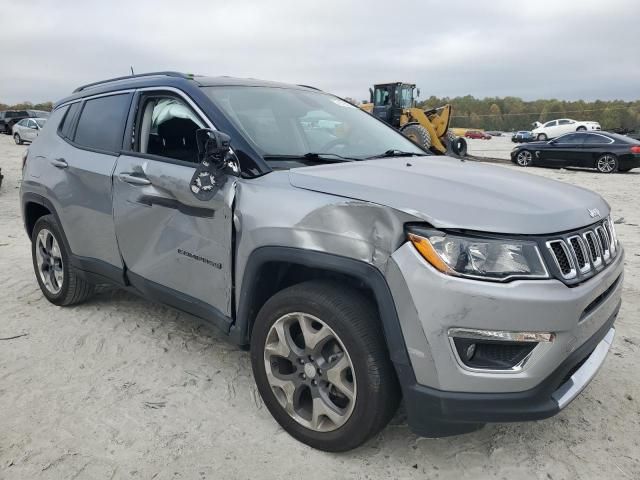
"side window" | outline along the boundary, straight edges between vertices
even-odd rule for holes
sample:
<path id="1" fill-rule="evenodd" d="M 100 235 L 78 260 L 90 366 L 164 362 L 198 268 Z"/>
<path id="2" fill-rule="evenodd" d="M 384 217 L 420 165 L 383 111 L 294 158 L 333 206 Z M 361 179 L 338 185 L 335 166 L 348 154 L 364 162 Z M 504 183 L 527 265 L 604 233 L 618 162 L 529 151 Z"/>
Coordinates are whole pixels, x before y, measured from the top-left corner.
<path id="1" fill-rule="evenodd" d="M 556 126 L 557 122 L 558 121 L 551 121 L 544 124 L 545 129 L 547 127 L 551 127 Z"/>
<path id="2" fill-rule="evenodd" d="M 583 135 L 581 134 L 568 134 L 563 136 L 562 136 L 557 139 L 556 143 L 561 144 L 582 144 L 583 142 Z"/>
<path id="3" fill-rule="evenodd" d="M 65 138 L 70 139 L 72 138 L 72 131 L 71 131 L 74 119 L 79 109 L 81 102 L 76 102 L 67 107 L 66 113 L 59 126 L 58 131 L 59 135 Z"/>
<path id="4" fill-rule="evenodd" d="M 36 122 L 32 120 L 28 120 L 27 125 L 28 128 L 33 128 L 33 129 L 37 128 Z"/>
<path id="5" fill-rule="evenodd" d="M 26 126 L 26 120 L 24 119 L 20 121 L 17 124 L 17 125 L 22 126 Z"/>
<path id="6" fill-rule="evenodd" d="M 186 103 L 174 97 L 147 97 L 143 98 L 138 120 L 139 128 L 139 139 L 137 151 L 141 152 L 189 162 L 198 162 L 198 153 L 196 139 L 196 130 L 206 127 L 204 123 Z"/>
<path id="7" fill-rule="evenodd" d="M 567 119 L 562 119 L 564 120 L 559 120 L 558 123 L 560 125 L 567 125 L 572 123 L 571 121 Z"/>
<path id="8" fill-rule="evenodd" d="M 81 146 L 109 152 L 119 152 L 122 147 L 122 142 L 126 118 L 129 110 L 131 94 L 117 94 L 108 96 L 87 100 L 82 108 L 75 133 L 74 142 Z"/>

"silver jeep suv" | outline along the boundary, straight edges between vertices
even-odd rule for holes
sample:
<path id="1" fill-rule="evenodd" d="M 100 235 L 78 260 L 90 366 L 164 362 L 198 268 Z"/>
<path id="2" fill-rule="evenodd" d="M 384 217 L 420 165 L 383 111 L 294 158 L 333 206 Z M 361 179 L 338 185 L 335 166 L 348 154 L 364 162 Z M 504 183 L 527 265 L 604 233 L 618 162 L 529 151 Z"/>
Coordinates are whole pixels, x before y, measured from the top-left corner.
<path id="1" fill-rule="evenodd" d="M 159 72 L 84 85 L 58 104 L 25 158 L 21 196 L 25 228 L 32 241 L 33 267 L 44 296 L 56 305 L 71 305 L 89 298 L 96 284 L 111 283 L 214 323 L 238 345 L 250 347 L 254 377 L 265 404 L 282 427 L 297 439 L 321 450 L 340 451 L 355 448 L 384 427 L 403 399 L 411 429 L 424 436 L 442 436 L 473 431 L 485 423 L 541 419 L 559 412 L 585 388 L 605 359 L 614 335 L 613 323 L 620 308 L 624 258 L 606 202 L 594 192 L 508 169 L 429 154 L 382 122 L 341 99 L 309 87 L 226 77 L 205 77 Z"/>

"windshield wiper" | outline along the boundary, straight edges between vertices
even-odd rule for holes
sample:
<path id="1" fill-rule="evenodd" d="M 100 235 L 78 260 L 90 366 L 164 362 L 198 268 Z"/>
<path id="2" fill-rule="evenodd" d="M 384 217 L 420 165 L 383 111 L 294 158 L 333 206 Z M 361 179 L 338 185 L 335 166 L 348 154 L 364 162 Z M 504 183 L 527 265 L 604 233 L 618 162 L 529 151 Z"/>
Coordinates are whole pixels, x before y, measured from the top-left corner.
<path id="1" fill-rule="evenodd" d="M 392 157 L 415 156 L 428 156 L 428 154 L 426 153 L 411 152 L 407 152 L 395 149 L 390 149 L 381 154 L 374 155 L 366 158 L 367 159 L 385 158 Z"/>
<path id="2" fill-rule="evenodd" d="M 327 153 L 307 152 L 309 153 L 297 155 L 285 154 L 280 155 L 276 154 L 264 155 L 264 160 L 307 160 L 312 161 L 334 163 L 361 160 L 353 157 L 348 157 L 333 153 Z"/>

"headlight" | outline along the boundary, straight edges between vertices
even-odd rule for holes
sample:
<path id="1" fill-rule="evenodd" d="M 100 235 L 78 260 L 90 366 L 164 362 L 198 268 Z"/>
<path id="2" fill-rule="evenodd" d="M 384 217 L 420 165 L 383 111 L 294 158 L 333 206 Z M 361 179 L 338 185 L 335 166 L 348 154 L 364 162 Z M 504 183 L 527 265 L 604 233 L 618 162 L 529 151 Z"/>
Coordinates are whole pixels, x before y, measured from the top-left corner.
<path id="1" fill-rule="evenodd" d="M 425 228 L 410 228 L 408 232 L 408 238 L 421 255 L 434 267 L 442 273 L 463 277 L 494 281 L 505 281 L 515 278 L 550 278 L 535 241 L 488 238 L 445 233 L 441 231 Z"/>

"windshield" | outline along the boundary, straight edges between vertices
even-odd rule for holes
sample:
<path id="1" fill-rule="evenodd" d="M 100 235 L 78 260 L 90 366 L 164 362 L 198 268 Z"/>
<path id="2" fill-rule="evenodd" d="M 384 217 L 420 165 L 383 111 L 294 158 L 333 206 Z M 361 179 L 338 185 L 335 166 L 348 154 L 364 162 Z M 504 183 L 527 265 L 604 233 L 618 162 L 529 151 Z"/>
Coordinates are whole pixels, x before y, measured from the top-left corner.
<path id="1" fill-rule="evenodd" d="M 230 120 L 255 146 L 264 157 L 293 156 L 303 156 L 310 153 L 326 154 L 358 159 L 379 155 L 391 150 L 425 155 L 425 152 L 399 133 L 356 107 L 331 95 L 304 90 L 270 87 L 222 86 L 218 87 L 202 87 L 205 92 Z"/>

